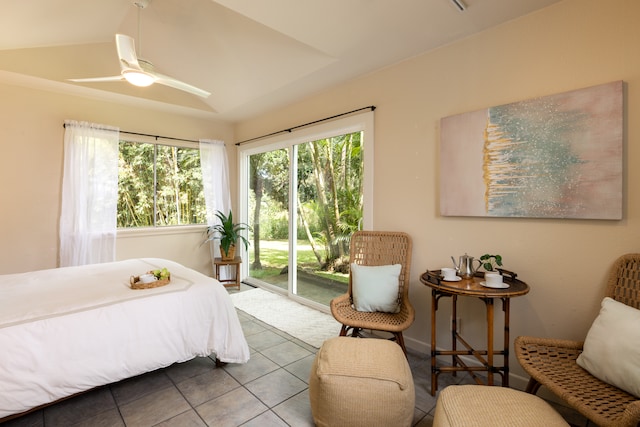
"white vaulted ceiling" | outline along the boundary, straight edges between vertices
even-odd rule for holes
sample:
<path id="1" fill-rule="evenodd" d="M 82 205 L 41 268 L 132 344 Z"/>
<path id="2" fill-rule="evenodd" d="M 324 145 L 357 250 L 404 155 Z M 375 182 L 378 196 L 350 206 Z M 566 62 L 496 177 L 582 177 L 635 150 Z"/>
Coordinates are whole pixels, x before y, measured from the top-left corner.
<path id="1" fill-rule="evenodd" d="M 151 105 L 232 121 L 243 120 L 302 98 L 337 84 L 433 49 L 552 4 L 560 0 L 463 0 L 467 7 L 462 13 L 448 0 L 154 0 L 141 12 L 140 33 L 138 37 L 138 9 L 131 0 L 0 0 L 0 81 L 53 88 L 83 95 Z M 124 82 L 94 83 L 72 83 L 66 79 L 118 75 L 120 70 L 114 40 L 116 32 L 131 35 L 140 45 L 138 55 L 153 62 L 156 70 L 211 92 L 211 96 L 205 99 L 156 84 L 146 88 L 136 88 Z"/>

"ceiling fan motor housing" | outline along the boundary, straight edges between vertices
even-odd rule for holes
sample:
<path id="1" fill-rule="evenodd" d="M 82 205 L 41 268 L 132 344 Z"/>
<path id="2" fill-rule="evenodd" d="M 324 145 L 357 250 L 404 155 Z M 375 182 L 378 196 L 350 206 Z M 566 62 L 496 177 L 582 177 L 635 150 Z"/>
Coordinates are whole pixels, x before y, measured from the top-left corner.
<path id="1" fill-rule="evenodd" d="M 143 9 L 147 7 L 149 3 L 150 0 L 134 0 L 133 3 L 136 7 Z"/>

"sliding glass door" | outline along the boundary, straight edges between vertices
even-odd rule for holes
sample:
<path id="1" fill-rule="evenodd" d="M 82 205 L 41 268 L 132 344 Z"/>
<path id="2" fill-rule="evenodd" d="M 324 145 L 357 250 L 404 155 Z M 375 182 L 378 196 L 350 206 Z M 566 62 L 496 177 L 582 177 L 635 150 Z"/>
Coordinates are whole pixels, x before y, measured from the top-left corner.
<path id="1" fill-rule="evenodd" d="M 323 129 L 315 128 L 316 132 L 302 132 L 294 138 L 266 140 L 258 146 L 240 150 L 241 192 L 241 213 L 252 227 L 251 242 L 244 267 L 243 276 L 246 282 L 286 294 L 293 298 L 302 299 L 309 304 L 326 308 L 332 298 L 346 292 L 348 276 L 348 251 L 350 235 L 360 227 L 371 222 L 371 215 L 366 213 L 371 202 L 368 181 L 368 165 L 372 164 L 372 115 L 366 120 L 348 120 L 337 127 Z"/>
<path id="2" fill-rule="evenodd" d="M 285 148 L 256 153 L 248 157 L 249 168 L 248 195 L 248 224 L 252 225 L 249 253 L 249 277 L 261 280 L 265 284 L 287 290 L 289 281 L 289 225 L 290 218 L 289 209 L 290 149 Z"/>

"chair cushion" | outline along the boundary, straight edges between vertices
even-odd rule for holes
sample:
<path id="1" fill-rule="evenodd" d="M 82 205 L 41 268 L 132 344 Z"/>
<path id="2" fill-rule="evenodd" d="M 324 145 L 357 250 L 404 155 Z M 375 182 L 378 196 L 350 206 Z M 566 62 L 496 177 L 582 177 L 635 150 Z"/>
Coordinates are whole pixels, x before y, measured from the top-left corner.
<path id="1" fill-rule="evenodd" d="M 466 427 L 470 426 L 481 427 L 551 427 L 559 426 L 568 427 L 569 425 L 549 404 L 537 396 L 505 387 L 474 385 L 451 385 L 442 390 L 438 398 L 434 415 L 433 427 Z"/>
<path id="2" fill-rule="evenodd" d="M 607 297 L 602 300 L 600 313 L 593 323 L 587 335 L 584 345 L 584 350 L 576 360 L 577 364 L 599 379 L 626 391 L 631 394 L 640 397 L 640 310 L 639 310 Z"/>
<path id="3" fill-rule="evenodd" d="M 381 312 L 398 313 L 400 309 L 398 302 L 399 290 L 399 277 L 402 268 L 401 264 L 386 265 L 378 266 L 364 266 L 351 263 L 352 286 L 352 290 L 354 306 L 357 311 L 370 312 Z"/>

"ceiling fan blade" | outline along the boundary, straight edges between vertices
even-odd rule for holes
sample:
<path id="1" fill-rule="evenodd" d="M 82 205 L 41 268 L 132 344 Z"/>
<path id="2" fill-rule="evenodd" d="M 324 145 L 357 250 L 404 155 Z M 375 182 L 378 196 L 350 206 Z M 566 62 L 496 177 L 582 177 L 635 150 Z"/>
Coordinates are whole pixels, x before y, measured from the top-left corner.
<path id="1" fill-rule="evenodd" d="M 119 76 L 101 77 L 90 78 L 72 79 L 67 79 L 67 80 L 75 82 L 106 82 L 117 81 L 121 81 L 124 79 L 123 78 L 120 74 Z"/>
<path id="2" fill-rule="evenodd" d="M 167 76 L 155 72 L 151 73 L 156 77 L 156 83 L 171 87 L 180 90 L 205 98 L 206 98 L 212 94 L 204 90 L 178 80 L 168 76 Z"/>
<path id="3" fill-rule="evenodd" d="M 135 40 L 129 36 L 122 34 L 116 34 L 116 45 L 122 71 L 129 70 L 143 71 L 138 61 L 135 49 Z"/>

